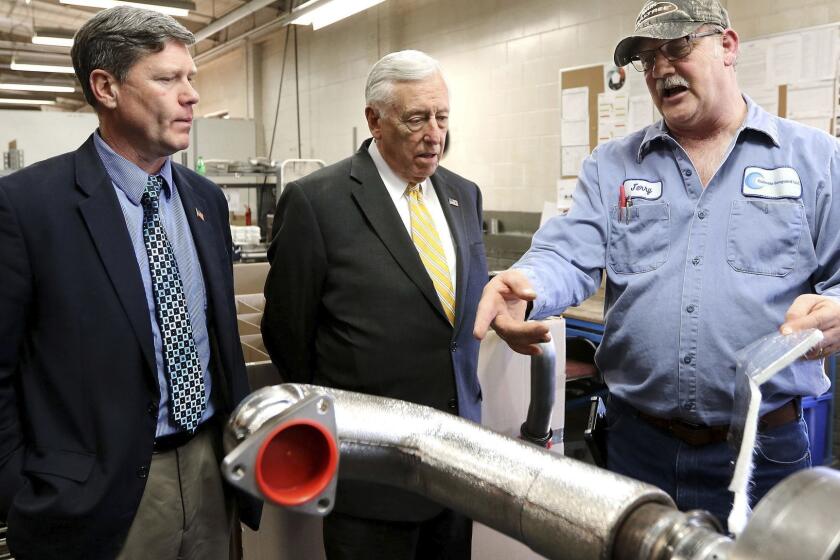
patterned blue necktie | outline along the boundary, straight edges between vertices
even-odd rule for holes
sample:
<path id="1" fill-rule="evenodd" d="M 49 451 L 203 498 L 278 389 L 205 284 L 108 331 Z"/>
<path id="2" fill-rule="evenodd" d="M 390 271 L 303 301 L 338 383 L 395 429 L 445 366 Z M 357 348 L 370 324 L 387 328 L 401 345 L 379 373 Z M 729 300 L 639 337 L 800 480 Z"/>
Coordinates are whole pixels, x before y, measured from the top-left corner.
<path id="1" fill-rule="evenodd" d="M 197 428 L 206 405 L 203 374 L 194 339 L 183 287 L 174 253 L 168 241 L 159 212 L 159 195 L 164 180 L 159 176 L 149 176 L 141 200 L 143 211 L 143 236 L 149 262 L 158 323 L 162 339 L 164 364 L 171 400 L 170 412 L 176 424 L 190 432 Z"/>

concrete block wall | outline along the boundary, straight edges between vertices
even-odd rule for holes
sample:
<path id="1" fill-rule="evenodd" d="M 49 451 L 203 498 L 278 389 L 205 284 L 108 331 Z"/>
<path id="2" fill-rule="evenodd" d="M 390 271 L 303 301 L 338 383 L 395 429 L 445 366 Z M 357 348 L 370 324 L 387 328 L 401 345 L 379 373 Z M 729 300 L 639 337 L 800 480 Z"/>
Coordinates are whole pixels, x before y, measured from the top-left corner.
<path id="1" fill-rule="evenodd" d="M 385 53 L 406 48 L 422 49 L 441 61 L 450 84 L 452 143 L 444 165 L 479 183 L 487 210 L 540 212 L 544 200 L 554 200 L 559 169 L 559 69 L 609 62 L 617 40 L 630 32 L 642 0 L 407 0 L 387 0 L 383 4 L 323 29 L 299 28 L 297 32 L 298 83 L 295 82 L 294 31 L 290 40 L 277 121 L 274 127 L 286 30 L 281 30 L 260 44 L 254 72 L 248 75 L 244 47 L 200 67 L 198 85 L 202 100 L 199 113 L 225 108 L 234 116 L 254 116 L 265 138 L 259 144 L 267 155 L 274 131 L 273 159 L 298 157 L 323 159 L 328 164 L 349 156 L 368 134 L 363 112 L 363 85 L 370 66 Z M 742 39 L 840 21 L 840 3 L 835 0 L 729 0 L 726 4 Z M 300 106 L 300 135 L 297 123 L 298 102 Z"/>
<path id="2" fill-rule="evenodd" d="M 245 51 L 241 49 L 235 49 L 201 65 L 194 84 L 199 94 L 200 100 L 195 112 L 196 116 L 200 116 L 220 110 L 227 110 L 231 117 L 248 118 L 247 103 L 249 82 L 245 60 Z"/>

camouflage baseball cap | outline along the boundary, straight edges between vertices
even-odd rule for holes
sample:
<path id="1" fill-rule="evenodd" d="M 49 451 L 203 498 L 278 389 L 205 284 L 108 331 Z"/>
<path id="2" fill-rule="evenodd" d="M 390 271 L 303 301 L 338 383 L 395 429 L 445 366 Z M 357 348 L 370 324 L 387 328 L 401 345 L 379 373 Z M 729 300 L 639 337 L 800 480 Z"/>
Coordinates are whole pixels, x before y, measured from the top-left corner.
<path id="1" fill-rule="evenodd" d="M 620 67 L 628 64 L 637 44 L 641 39 L 650 38 L 668 40 L 685 36 L 692 33 L 705 24 L 718 25 L 725 29 L 730 25 L 727 11 L 715 0 L 679 0 L 663 1 L 649 0 L 643 6 L 636 20 L 634 34 L 619 41 L 614 54 L 614 63 Z"/>

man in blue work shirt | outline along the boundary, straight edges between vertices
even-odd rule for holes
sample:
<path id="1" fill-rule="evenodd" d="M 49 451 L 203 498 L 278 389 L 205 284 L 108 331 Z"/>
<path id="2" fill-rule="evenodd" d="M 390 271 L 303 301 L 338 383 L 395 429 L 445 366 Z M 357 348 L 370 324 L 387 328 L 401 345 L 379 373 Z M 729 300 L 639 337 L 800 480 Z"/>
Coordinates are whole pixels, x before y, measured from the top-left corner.
<path id="1" fill-rule="evenodd" d="M 550 221 L 536 233 L 531 248 L 511 269 L 500 274 L 484 289 L 474 333 L 482 339 L 490 325 L 513 349 L 525 354 L 538 353 L 537 343 L 550 338 L 545 325 L 524 321 L 527 301 L 533 305 L 529 318 L 543 318 L 580 303 L 596 292 L 606 271 L 605 334 L 595 359 L 610 389 L 607 448 L 608 469 L 657 485 L 671 494 L 680 509 L 704 508 L 723 520 L 730 510 L 731 453 L 725 440 L 732 414 L 736 352 L 767 333 L 817 327 L 826 334 L 822 345 L 772 379 L 765 392 L 754 475 L 753 504 L 784 476 L 811 465 L 806 428 L 801 416 L 801 396 L 823 393 L 830 386 L 822 368 L 822 359 L 840 348 L 840 142 L 824 133 L 769 114 L 740 92 L 734 72 L 740 38 L 717 0 L 647 1 L 637 19 L 634 34 L 617 44 L 615 64 L 631 63 L 643 73 L 653 101 L 664 118 L 661 122 L 599 147 L 583 163 L 570 214 Z"/>

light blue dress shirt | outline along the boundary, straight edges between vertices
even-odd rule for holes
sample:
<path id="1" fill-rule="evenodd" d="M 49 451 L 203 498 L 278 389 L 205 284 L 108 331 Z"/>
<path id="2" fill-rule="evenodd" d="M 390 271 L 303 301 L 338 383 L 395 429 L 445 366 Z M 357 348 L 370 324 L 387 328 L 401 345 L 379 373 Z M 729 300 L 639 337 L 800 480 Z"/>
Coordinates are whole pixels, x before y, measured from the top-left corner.
<path id="1" fill-rule="evenodd" d="M 584 161 L 569 215 L 552 219 L 535 234 L 530 250 L 513 267 L 525 271 L 537 293 L 531 318 L 547 317 L 582 302 L 596 291 L 606 270 L 605 335 L 595 357 L 612 394 L 649 414 L 714 425 L 728 424 L 732 414 L 736 352 L 767 334 L 777 331 L 796 296 L 809 293 L 840 296 L 840 142 L 821 131 L 770 115 L 745 96 L 749 111 L 719 169 L 704 190 L 690 159 L 661 122 L 599 147 Z M 765 384 L 762 414 L 797 396 L 819 395 L 830 387 L 819 361 L 798 361 Z M 622 183 L 634 203 L 619 220 L 618 200 Z"/>
<path id="2" fill-rule="evenodd" d="M 162 339 L 156 316 L 156 309 L 147 253 L 142 234 L 143 211 L 141 200 L 148 176 L 146 172 L 111 149 L 102 139 L 97 131 L 94 135 L 95 146 L 115 189 L 132 243 L 145 292 L 154 341 L 155 356 L 160 396 L 156 437 L 171 434 L 181 430 L 170 417 L 169 387 L 164 367 Z M 207 406 L 202 417 L 202 423 L 210 418 L 214 412 L 210 397 L 212 385 L 209 368 L 210 350 L 206 317 L 206 293 L 200 264 L 185 212 L 172 176 L 171 162 L 168 158 L 158 174 L 166 181 L 160 197 L 160 213 L 167 237 L 175 255 L 184 290 L 197 350 L 203 372 Z"/>

